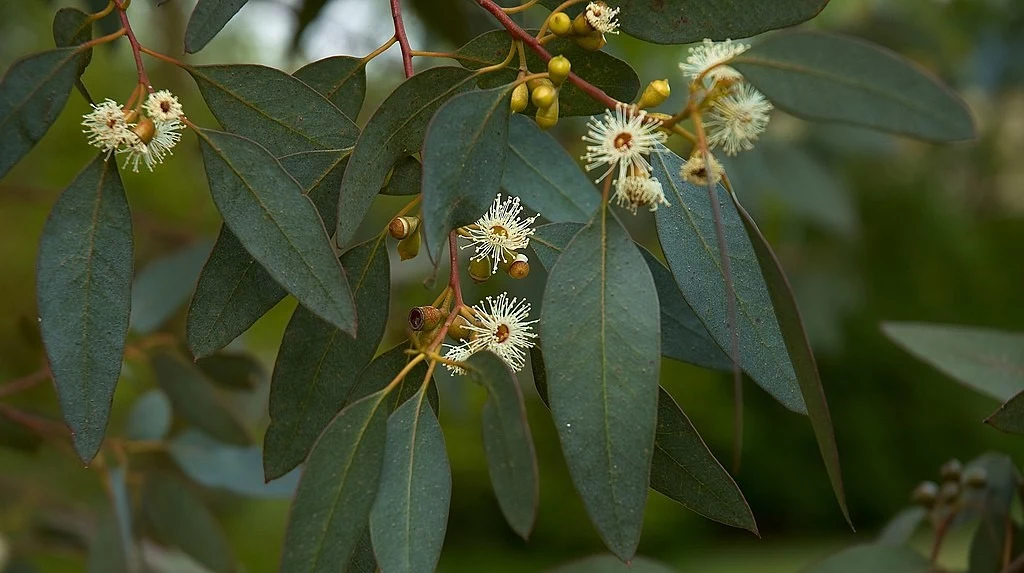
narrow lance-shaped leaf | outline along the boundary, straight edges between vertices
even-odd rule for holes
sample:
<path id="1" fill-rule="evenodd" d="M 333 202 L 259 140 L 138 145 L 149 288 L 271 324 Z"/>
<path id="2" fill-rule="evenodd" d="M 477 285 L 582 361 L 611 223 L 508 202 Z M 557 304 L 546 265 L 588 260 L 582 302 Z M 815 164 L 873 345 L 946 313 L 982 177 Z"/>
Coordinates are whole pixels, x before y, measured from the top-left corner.
<path id="1" fill-rule="evenodd" d="M 271 421 L 264 438 L 264 466 L 267 479 L 273 479 L 291 470 L 303 461 L 323 429 L 345 404 L 358 381 L 357 375 L 370 361 L 383 336 L 387 320 L 390 282 L 390 271 L 386 245 L 382 235 L 355 247 L 343 255 L 342 264 L 351 278 L 360 324 L 358 336 L 354 338 L 323 321 L 303 308 L 297 308 L 285 331 L 272 378 L 269 409 Z"/>
<path id="2" fill-rule="evenodd" d="M 292 75 L 304 82 L 326 98 L 352 120 L 356 119 L 364 102 L 366 90 L 366 75 L 365 64 L 361 59 L 348 56 L 333 56 L 312 62 L 295 71 Z"/>
<path id="3" fill-rule="evenodd" d="M 52 29 L 55 45 L 59 48 L 78 46 L 92 39 L 92 30 L 93 22 L 89 19 L 89 15 L 77 8 L 65 7 L 57 11 L 54 17 Z M 92 48 L 84 52 L 79 62 L 78 77 L 75 82 L 76 87 L 89 104 L 94 102 L 80 77 L 92 60 Z"/>
<path id="4" fill-rule="evenodd" d="M 281 570 L 286 573 L 339 571 L 356 553 L 377 494 L 378 482 L 385 457 L 388 421 L 387 392 L 379 391 L 348 406 L 331 421 L 312 449 L 297 491 L 286 535 Z"/>
<path id="5" fill-rule="evenodd" d="M 424 241 L 431 259 L 437 264 L 450 231 L 454 228 L 472 223 L 488 209 L 500 188 L 508 140 L 511 88 L 507 86 L 491 90 L 470 92 L 453 97 L 438 110 L 428 127 L 423 146 L 423 196 L 422 209 Z"/>
<path id="6" fill-rule="evenodd" d="M 985 423 L 989 424 L 996 428 L 1005 432 L 1017 434 L 1024 434 L 1024 391 L 1016 395 L 1008 401 L 1000 406 L 996 411 L 985 420 Z"/>
<path id="7" fill-rule="evenodd" d="M 185 53 L 195 53 L 204 48 L 239 10 L 245 5 L 248 0 L 199 0 L 194 8 L 187 25 L 185 33 Z"/>
<path id="8" fill-rule="evenodd" d="M 233 573 L 237 568 L 230 547 L 222 529 L 211 512 L 188 486 L 169 474 L 154 472 L 148 475 L 143 489 L 142 502 L 143 513 L 160 540 L 175 546 L 215 573 Z"/>
<path id="9" fill-rule="evenodd" d="M 731 65 L 738 70 L 779 108 L 805 119 L 843 122 L 931 141 L 955 141 L 975 138 L 975 127 L 971 114 L 965 103 L 948 87 L 916 65 L 893 52 L 864 41 L 838 35 L 807 31 L 795 31 L 772 35 L 732 61 Z"/>
<path id="10" fill-rule="evenodd" d="M 845 518 L 852 525 L 846 502 L 840 462 L 830 413 L 814 357 L 792 289 L 777 257 L 751 217 L 732 195 L 735 207 L 751 240 L 756 257 L 766 281 L 785 342 L 816 439 L 835 495 Z"/>
<path id="11" fill-rule="evenodd" d="M 727 355 L 731 346 L 724 280 L 717 243 L 716 230 L 706 189 L 695 186 L 679 177 L 683 160 L 672 152 L 652 155 L 653 174 L 662 183 L 670 206 L 660 207 L 656 213 L 658 235 L 669 266 L 683 296 L 714 339 Z M 787 408 L 800 413 L 807 412 L 775 313 L 770 295 L 749 238 L 737 213 L 724 188 L 719 187 L 717 193 L 735 290 L 740 365 L 753 380 Z"/>
<path id="12" fill-rule="evenodd" d="M 116 385 L 120 372 L 130 313 L 133 248 L 131 217 L 123 186 L 115 164 L 98 157 L 80 173 L 58 200 L 44 226 L 37 261 L 37 292 L 41 330 L 65 421 L 71 430 L 75 449 L 86 464 L 94 457 L 102 442 Z"/>
<path id="13" fill-rule="evenodd" d="M 0 148 L 0 179 L 45 135 L 63 109 L 72 88 L 79 76 L 79 69 L 84 53 L 77 48 L 67 47 L 32 54 L 13 63 L 0 82 L 0 140 L 3 144 Z"/>
<path id="14" fill-rule="evenodd" d="M 524 539 L 528 538 L 536 518 L 539 499 L 538 469 L 532 437 L 527 421 L 523 396 L 516 378 L 501 359 L 488 351 L 473 356 L 469 363 L 469 374 L 488 390 L 488 398 L 483 407 L 482 416 L 484 449 L 491 481 L 501 509 L 510 526 Z"/>
<path id="15" fill-rule="evenodd" d="M 285 297 L 286 292 L 252 256 L 228 228 L 222 226 L 221 231 L 200 276 L 189 308 L 186 326 L 186 338 L 191 352 L 197 357 L 207 356 L 230 343 Z M 298 181 L 319 212 L 327 230 L 335 227 L 336 207 L 340 182 L 347 164 L 348 152 L 331 150 L 306 152 L 280 157 L 282 167 Z"/>
<path id="16" fill-rule="evenodd" d="M 313 205 L 296 182 L 267 151 L 250 140 L 231 134 L 209 130 L 200 130 L 200 144 L 212 196 L 227 225 L 249 252 L 275 280 L 312 312 L 346 332 L 355 333 L 355 308 L 346 278 L 333 252 L 329 239 Z"/>
<path id="17" fill-rule="evenodd" d="M 439 559 L 446 531 L 451 493 L 451 474 L 440 425 L 426 398 L 425 385 L 388 418 L 384 462 L 375 501 L 370 513 L 370 529 L 373 546 L 381 570 L 390 573 L 412 573 L 435 570 Z"/>
<path id="18" fill-rule="evenodd" d="M 546 287 L 540 325 L 542 348 L 546 362 L 551 410 L 571 476 L 591 518 L 608 547 L 624 561 L 633 557 L 639 540 L 654 446 L 660 361 L 660 337 L 658 299 L 651 274 L 638 249 L 620 223 L 603 205 L 593 220 L 578 233 L 555 264 Z"/>
<path id="19" fill-rule="evenodd" d="M 251 440 L 246 430 L 216 394 L 211 384 L 202 375 L 195 366 L 176 355 L 162 351 L 155 354 L 151 359 L 157 382 L 167 395 L 175 411 L 193 425 L 211 436 L 226 443 L 241 445 L 249 445 Z"/>
<path id="20" fill-rule="evenodd" d="M 210 488 L 217 488 L 252 497 L 272 499 L 279 498 L 292 498 L 299 480 L 299 471 L 294 471 L 267 483 L 262 477 L 262 452 L 258 446 L 242 447 L 228 444 L 213 439 L 199 431 L 190 429 L 177 435 L 168 444 L 168 452 L 184 473 L 194 482 Z"/>
<path id="21" fill-rule="evenodd" d="M 195 287 L 198 276 L 213 246 L 208 241 L 200 241 L 194 245 L 152 262 L 139 273 L 134 282 L 132 292 L 132 311 L 129 325 L 135 333 L 144 334 L 152 332 L 161 326 L 185 303 Z"/>
<path id="22" fill-rule="evenodd" d="M 474 87 L 471 72 L 455 67 L 436 67 L 417 74 L 400 85 L 380 106 L 365 126 L 356 144 L 349 167 L 346 171 L 339 198 L 336 243 L 344 246 L 350 242 L 392 167 L 401 158 L 420 151 L 428 123 L 440 106 L 454 95 L 470 90 Z"/>

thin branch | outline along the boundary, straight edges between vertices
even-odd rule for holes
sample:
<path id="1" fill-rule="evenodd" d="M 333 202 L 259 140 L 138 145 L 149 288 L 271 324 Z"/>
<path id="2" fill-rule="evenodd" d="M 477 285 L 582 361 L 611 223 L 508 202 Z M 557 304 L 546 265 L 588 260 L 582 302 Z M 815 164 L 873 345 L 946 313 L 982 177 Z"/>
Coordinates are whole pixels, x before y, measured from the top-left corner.
<path id="1" fill-rule="evenodd" d="M 130 43 L 136 65 L 139 83 L 150 93 L 154 92 L 141 58 L 141 46 L 134 33 L 126 13 L 127 3 L 123 0 L 113 0 L 117 7 L 121 22 Z"/>
<path id="2" fill-rule="evenodd" d="M 50 378 L 50 372 L 48 367 L 45 366 L 39 370 L 21 378 L 13 380 L 1 386 L 0 387 L 0 398 L 4 398 L 14 394 L 31 388 Z"/>
<path id="3" fill-rule="evenodd" d="M 395 34 L 401 49 L 404 70 L 406 78 L 411 77 L 414 73 L 412 62 L 412 55 L 410 46 L 403 22 L 400 0 L 390 0 L 391 11 L 393 18 Z"/>

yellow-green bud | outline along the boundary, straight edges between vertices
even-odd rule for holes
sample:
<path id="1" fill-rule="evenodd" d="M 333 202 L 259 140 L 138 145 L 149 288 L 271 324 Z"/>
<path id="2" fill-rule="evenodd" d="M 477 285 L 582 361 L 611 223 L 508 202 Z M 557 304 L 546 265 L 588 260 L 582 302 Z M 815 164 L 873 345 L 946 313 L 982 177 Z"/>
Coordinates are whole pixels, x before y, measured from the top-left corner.
<path id="1" fill-rule="evenodd" d="M 484 282 L 490 278 L 492 274 L 492 267 L 491 262 L 487 256 L 481 259 L 471 259 L 469 265 L 468 273 L 473 282 L 480 283 Z"/>
<path id="2" fill-rule="evenodd" d="M 414 232 L 405 238 L 400 240 L 397 246 L 397 251 L 402 261 L 408 260 L 416 257 L 419 251 L 421 242 L 421 236 L 419 232 Z"/>
<path id="3" fill-rule="evenodd" d="M 559 36 L 565 36 L 571 33 L 573 28 L 571 18 L 563 12 L 556 12 L 549 17 L 548 23 L 548 27 L 551 32 Z"/>
<path id="4" fill-rule="evenodd" d="M 514 88 L 511 97 L 511 101 L 510 105 L 512 112 L 519 113 L 525 110 L 529 104 L 530 96 L 529 89 L 525 83 L 521 83 Z"/>
<path id="5" fill-rule="evenodd" d="M 475 333 L 467 327 L 469 323 L 466 318 L 462 316 L 457 316 L 450 326 L 447 334 L 452 340 L 459 341 L 468 340 L 472 339 Z"/>
<path id="6" fill-rule="evenodd" d="M 667 79 L 663 80 L 656 80 L 649 83 L 636 106 L 641 109 L 649 108 L 658 106 L 665 102 L 670 97 L 670 87 Z"/>
<path id="7" fill-rule="evenodd" d="M 594 28 L 589 23 L 586 18 L 585 11 L 581 11 L 572 21 L 572 31 L 574 35 L 583 36 L 591 34 L 595 32 Z"/>
<path id="8" fill-rule="evenodd" d="M 540 108 L 549 108 L 557 98 L 557 90 L 553 87 L 546 85 L 540 85 L 531 92 L 531 100 L 535 107 Z"/>
<path id="9" fill-rule="evenodd" d="M 529 275 L 530 266 L 526 255 L 520 253 L 509 266 L 506 272 L 512 279 L 522 279 Z"/>
<path id="10" fill-rule="evenodd" d="M 417 231 L 419 226 L 420 221 L 418 217 L 396 217 L 391 222 L 388 229 L 390 234 L 393 238 L 401 240 L 406 238 Z"/>
<path id="11" fill-rule="evenodd" d="M 535 118 L 538 125 L 543 129 L 547 129 L 557 124 L 559 115 L 558 99 L 555 99 L 551 106 L 544 108 L 538 108 Z"/>
<path id="12" fill-rule="evenodd" d="M 559 55 L 548 61 L 548 68 L 549 78 L 555 86 L 560 86 L 569 76 L 571 69 L 571 64 L 569 60 L 563 56 Z"/>
<path id="13" fill-rule="evenodd" d="M 408 323 L 410 328 L 414 331 L 430 331 L 436 328 L 447 319 L 448 315 L 447 311 L 431 306 L 420 306 L 410 310 L 408 317 Z"/>
<path id="14" fill-rule="evenodd" d="M 591 32 L 591 33 L 574 38 L 577 45 L 586 50 L 593 51 L 597 51 L 604 47 L 607 43 L 603 34 L 596 32 Z"/>

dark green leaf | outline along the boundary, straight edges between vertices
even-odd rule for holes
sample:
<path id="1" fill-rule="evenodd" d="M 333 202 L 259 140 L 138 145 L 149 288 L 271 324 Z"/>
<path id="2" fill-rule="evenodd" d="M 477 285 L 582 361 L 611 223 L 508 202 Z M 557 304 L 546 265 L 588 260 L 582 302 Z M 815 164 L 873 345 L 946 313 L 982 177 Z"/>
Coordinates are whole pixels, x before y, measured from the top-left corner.
<path id="1" fill-rule="evenodd" d="M 86 464 L 94 457 L 102 442 L 112 399 L 120 371 L 130 312 L 133 245 L 131 217 L 123 186 L 115 164 L 98 157 L 79 174 L 55 204 L 43 229 L 37 260 L 37 292 L 41 330 L 65 421 L 71 430 L 75 449 Z"/>
<path id="2" fill-rule="evenodd" d="M 890 545 L 904 545 L 908 543 L 928 515 L 928 510 L 920 506 L 912 506 L 901 511 L 888 522 L 879 534 L 876 543 Z"/>
<path id="3" fill-rule="evenodd" d="M 732 65 L 781 109 L 801 118 L 849 123 L 931 141 L 955 141 L 975 138 L 975 126 L 968 107 L 953 91 L 927 72 L 893 52 L 858 39 L 812 31 L 796 31 L 771 35 L 734 60 Z"/>
<path id="4" fill-rule="evenodd" d="M 803 570 L 803 573 L 865 573 L 869 572 L 886 573 L 928 573 L 932 571 L 927 559 L 915 550 L 902 546 L 874 544 L 868 544 L 847 548 Z"/>
<path id="5" fill-rule="evenodd" d="M 913 355 L 977 391 L 1001 401 L 1008 401 L 1024 389 L 1024 334 L 1007 332 L 980 328 L 938 324 L 886 322 L 882 326 L 882 330 L 888 337 Z"/>
<path id="6" fill-rule="evenodd" d="M 1017 434 L 1024 434 L 1024 392 L 1017 394 L 1007 402 L 1003 404 L 991 415 L 985 421 L 985 422 L 1002 431 Z"/>
<path id="7" fill-rule="evenodd" d="M 646 263 L 621 223 L 603 205 L 592 220 L 574 237 L 551 270 L 544 297 L 540 328 L 552 412 L 570 474 L 591 518 L 608 547 L 624 561 L 633 557 L 640 535 L 654 445 L 660 361 L 660 334 L 657 293 Z"/>
<path id="8" fill-rule="evenodd" d="M 602 51 L 588 51 L 577 46 L 572 40 L 556 39 L 545 46 L 550 53 L 563 55 L 570 61 L 574 72 L 615 99 L 628 102 L 635 99 L 640 88 L 640 81 L 635 71 L 626 63 Z M 498 64 L 505 60 L 511 45 L 511 38 L 505 30 L 496 30 L 482 34 L 457 50 L 463 64 L 472 69 L 478 69 L 486 65 Z M 602 114 L 605 107 L 569 82 L 561 87 L 559 95 L 559 116 L 564 117 Z M 480 78 L 481 87 L 488 88 L 508 84 L 515 80 L 518 69 L 518 63 L 506 70 L 488 73 Z M 527 61 L 531 70 L 546 70 L 546 64 L 531 51 L 527 50 Z M 531 104 L 523 115 L 532 115 L 536 110 Z"/>
<path id="9" fill-rule="evenodd" d="M 186 338 L 191 352 L 197 357 L 207 356 L 230 343 L 279 302 L 287 294 L 227 228 L 223 226 L 208 260 L 201 273 L 190 305 L 186 327 Z M 298 181 L 319 212 L 326 228 L 333 229 L 336 223 L 336 208 L 340 182 L 347 164 L 348 152 L 332 151 L 312 151 L 280 157 L 282 167 Z"/>
<path id="10" fill-rule="evenodd" d="M 187 485 L 168 474 L 155 472 L 148 475 L 142 494 L 143 513 L 161 541 L 177 547 L 214 573 L 229 573 L 237 570 L 234 558 L 223 531 L 211 512 Z"/>
<path id="11" fill-rule="evenodd" d="M 381 191 L 382 194 L 403 196 L 406 195 L 415 195 L 421 193 L 422 181 L 422 166 L 417 158 L 410 156 L 401 160 L 395 165 L 385 186 Z"/>
<path id="12" fill-rule="evenodd" d="M 724 277 L 721 269 L 714 222 L 707 190 L 684 181 L 679 174 L 683 160 L 673 153 L 665 152 L 651 157 L 654 175 L 662 183 L 670 206 L 658 208 L 656 215 L 658 235 L 670 268 L 683 296 L 725 353 L 731 347 Z M 744 371 L 758 384 L 789 409 L 802 413 L 807 411 L 775 314 L 769 292 L 743 225 L 725 190 L 719 186 L 717 193 L 730 260 L 737 304 L 739 359 Z"/>
<path id="13" fill-rule="evenodd" d="M 364 528 L 364 531 L 349 562 L 345 571 L 348 573 L 374 573 L 378 571 L 376 559 L 373 550 L 371 538 L 368 528 Z"/>
<path id="14" fill-rule="evenodd" d="M 264 466 L 267 479 L 273 479 L 293 469 L 305 459 L 318 435 L 349 400 L 360 370 L 369 364 L 384 334 L 388 312 L 390 281 L 389 259 L 384 238 L 380 236 L 355 247 L 342 256 L 342 264 L 351 278 L 359 321 L 359 334 L 355 338 L 321 320 L 302 307 L 297 308 L 285 331 L 272 378 L 269 409 L 271 421 L 264 438 Z"/>
<path id="15" fill-rule="evenodd" d="M 351 119 L 356 119 L 363 104 L 366 92 L 366 74 L 365 65 L 360 59 L 348 56 L 334 56 L 311 62 L 291 74 L 304 82 L 330 101 Z"/>
<path id="16" fill-rule="evenodd" d="M 616 557 L 609 555 L 597 555 L 566 564 L 553 569 L 548 573 L 670 573 L 675 571 L 666 565 L 646 558 L 640 557 L 633 559 L 627 564 Z"/>
<path id="17" fill-rule="evenodd" d="M 281 570 L 286 573 L 337 571 L 352 558 L 365 531 L 368 518 L 375 499 L 385 457 L 385 443 L 388 438 L 388 411 L 385 392 L 377 392 L 349 405 L 332 420 L 313 447 L 297 491 L 287 532 Z"/>
<path id="18" fill-rule="evenodd" d="M 501 359 L 489 352 L 482 352 L 473 356 L 469 363 L 471 376 L 488 390 L 488 398 L 483 407 L 482 414 L 484 449 L 491 481 L 501 509 L 510 526 L 524 539 L 528 538 L 536 518 L 539 499 L 538 469 L 532 437 L 527 421 L 524 400 L 516 378 Z"/>
<path id="19" fill-rule="evenodd" d="M 510 88 L 504 87 L 491 90 L 469 92 L 453 97 L 438 110 L 428 127 L 423 146 L 422 204 L 423 238 L 431 259 L 438 262 L 450 231 L 454 228 L 472 223 L 487 211 L 501 186 L 502 171 L 508 146 Z"/>
<path id="20" fill-rule="evenodd" d="M 132 440 L 145 441 L 163 440 L 170 430 L 172 421 L 172 409 L 170 401 L 162 391 L 153 389 L 143 394 L 135 401 L 129 414 L 125 430 L 126 437 Z"/>
<path id="21" fill-rule="evenodd" d="M 846 520 L 852 526 L 846 502 L 839 457 L 830 413 L 814 357 L 792 289 L 777 257 L 751 217 L 734 198 L 734 205 L 746 229 L 765 280 L 799 387 L 835 495 Z"/>
<path id="22" fill-rule="evenodd" d="M 387 422 L 387 436 L 379 485 L 370 515 L 370 529 L 373 547 L 381 569 L 390 573 L 434 571 L 439 559 L 446 531 L 451 493 L 451 473 L 440 426 L 422 388 L 415 396 L 396 409 Z"/>
<path id="23" fill-rule="evenodd" d="M 60 48 L 77 46 L 92 39 L 92 21 L 88 19 L 88 14 L 75 8 L 65 7 L 56 12 L 52 26 L 52 31 L 56 47 Z M 88 103 L 93 103 L 91 96 L 79 78 L 92 60 L 92 48 L 84 52 L 79 64 L 78 75 L 75 84 Z"/>
<path id="24" fill-rule="evenodd" d="M 69 47 L 41 52 L 27 56 L 14 62 L 0 82 L 0 141 L 4 142 L 0 150 L 0 177 L 4 176 L 45 134 L 63 109 L 72 87 L 78 79 L 80 63 L 85 56 L 78 49 Z"/>
<path id="25" fill-rule="evenodd" d="M 253 390 L 264 377 L 263 367 L 252 355 L 241 353 L 232 353 L 222 352 L 195 361 L 196 365 L 210 381 L 226 389 L 241 390 Z"/>
<path id="26" fill-rule="evenodd" d="M 435 67 L 415 75 L 400 85 L 380 106 L 367 123 L 356 144 L 350 168 L 346 170 L 338 206 L 337 244 L 344 245 L 351 241 L 359 225 L 369 210 L 374 198 L 383 186 L 389 172 L 399 159 L 420 151 L 428 123 L 440 107 L 451 97 L 474 88 L 472 73 L 456 67 Z"/>
<path id="27" fill-rule="evenodd" d="M 195 366 L 174 355 L 164 352 L 158 352 L 152 356 L 152 363 L 157 382 L 167 395 L 175 411 L 197 428 L 219 440 L 236 445 L 249 445 L 251 441 L 247 431 L 220 400 L 210 383 Z"/>
<path id="28" fill-rule="evenodd" d="M 216 65 L 188 67 L 211 111 L 225 130 L 248 138 L 260 144 L 276 157 L 314 150 L 344 149 L 352 146 L 358 136 L 358 129 L 348 117 L 315 90 L 301 81 L 279 70 L 259 65 L 242 64 L 238 65 Z"/>
<path id="29" fill-rule="evenodd" d="M 983 489 L 968 489 L 964 497 L 964 502 L 969 509 L 957 518 L 964 521 L 976 515 L 978 519 L 978 525 L 971 543 L 968 558 L 968 573 L 1000 573 L 1007 570 L 1004 564 L 1004 555 L 1018 555 L 1020 550 L 1020 531 L 1011 515 L 1012 504 L 1020 486 L 1021 477 L 1013 460 L 1004 454 L 988 453 L 968 463 L 968 471 L 978 468 L 984 471 L 987 479 Z M 1013 548 L 1006 548 L 1008 535 L 1012 535 Z"/>
<path id="30" fill-rule="evenodd" d="M 600 195 L 575 161 L 553 137 L 540 129 L 535 122 L 518 113 L 511 118 L 508 139 L 508 150 L 501 182 L 502 187 L 549 220 L 556 223 L 567 221 L 584 222 L 589 221 L 600 202 Z"/>
<path id="31" fill-rule="evenodd" d="M 579 223 L 568 222 L 541 225 L 535 228 L 535 233 L 531 238 L 530 246 L 533 250 L 538 261 L 550 273 L 562 252 L 575 236 L 586 225 Z"/>
<path id="32" fill-rule="evenodd" d="M 299 471 L 292 472 L 269 483 L 265 482 L 262 475 L 262 453 L 257 446 L 243 447 L 233 446 L 214 440 L 197 430 L 186 430 L 168 443 L 168 452 L 186 475 L 197 483 L 210 488 L 219 488 L 243 495 L 262 498 L 290 498 L 295 492 L 299 477 Z"/>
<path id="33" fill-rule="evenodd" d="M 185 33 L 185 53 L 196 53 L 205 47 L 221 30 L 234 15 L 246 4 L 247 0 L 198 0 L 196 5 L 189 19 Z"/>
<path id="34" fill-rule="evenodd" d="M 212 245 L 206 241 L 202 241 L 151 263 L 136 276 L 132 289 L 130 328 L 140 334 L 147 334 L 159 328 L 187 301 L 195 286 L 197 278 L 210 253 Z"/>
<path id="35" fill-rule="evenodd" d="M 758 534 L 757 526 L 749 506 L 736 483 L 714 456 L 687 417 L 668 392 L 659 390 L 657 430 L 650 480 L 651 487 L 688 508 L 710 519 Z"/>
<path id="36" fill-rule="evenodd" d="M 97 22 L 97 25 L 103 34 L 110 34 L 115 32 L 122 26 L 117 11 L 115 10 Z M 85 0 L 86 6 L 89 12 L 95 13 L 104 9 L 108 6 L 110 0 Z"/>
<path id="37" fill-rule="evenodd" d="M 355 332 L 355 309 L 346 278 L 333 252 L 330 241 L 313 204 L 303 193 L 299 185 L 265 149 L 247 139 L 231 134 L 209 130 L 200 130 L 200 144 L 212 196 L 227 225 L 249 252 L 275 280 L 312 312 L 341 329 L 351 333 Z"/>
<path id="38" fill-rule="evenodd" d="M 356 386 L 352 390 L 347 402 L 348 404 L 385 388 L 407 364 L 412 357 L 405 351 L 410 347 L 406 341 L 381 354 L 359 373 Z M 421 362 L 415 366 L 389 395 L 389 408 L 392 412 L 414 395 L 422 385 L 428 369 L 425 363 Z M 438 407 L 438 397 L 435 384 L 430 384 L 428 391 L 428 399 L 436 414 Z"/>

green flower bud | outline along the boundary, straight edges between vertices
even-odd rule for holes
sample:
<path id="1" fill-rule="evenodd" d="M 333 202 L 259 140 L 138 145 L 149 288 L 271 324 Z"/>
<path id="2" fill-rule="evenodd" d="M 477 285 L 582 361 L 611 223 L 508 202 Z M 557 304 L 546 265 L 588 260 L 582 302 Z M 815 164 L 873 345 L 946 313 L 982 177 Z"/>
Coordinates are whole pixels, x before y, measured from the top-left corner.
<path id="1" fill-rule="evenodd" d="M 562 12 L 558 12 L 550 15 L 548 22 L 548 29 L 553 33 L 559 36 L 564 36 L 568 35 L 572 32 L 573 24 L 569 16 Z"/>
<path id="2" fill-rule="evenodd" d="M 398 242 L 397 251 L 402 261 L 408 260 L 416 257 L 419 251 L 421 242 L 421 234 L 417 232 L 413 232 L 408 236 Z"/>
<path id="3" fill-rule="evenodd" d="M 549 108 L 557 98 L 558 94 L 556 89 L 547 85 L 540 85 L 531 92 L 531 100 L 535 107 L 540 108 Z"/>
<path id="4" fill-rule="evenodd" d="M 510 105 L 512 112 L 519 113 L 525 110 L 529 103 L 530 98 L 529 89 L 526 83 L 521 83 L 514 88 L 511 97 L 511 101 Z"/>
<path id="5" fill-rule="evenodd" d="M 670 87 L 667 79 L 651 81 L 645 89 L 636 106 L 641 109 L 656 107 L 660 105 L 666 101 L 670 95 Z"/>
<path id="6" fill-rule="evenodd" d="M 569 76 L 571 69 L 571 64 L 569 60 L 563 56 L 559 55 L 548 61 L 548 68 L 549 78 L 555 86 L 560 86 Z"/>
<path id="7" fill-rule="evenodd" d="M 557 124 L 559 115 L 558 106 L 558 101 L 556 98 L 551 106 L 546 108 L 538 108 L 535 118 L 538 125 L 543 129 L 547 129 Z"/>
<path id="8" fill-rule="evenodd" d="M 575 41 L 580 47 L 589 51 L 598 51 L 606 45 L 606 41 L 603 34 L 595 32 L 592 32 L 586 35 L 581 35 L 574 38 Z"/>

